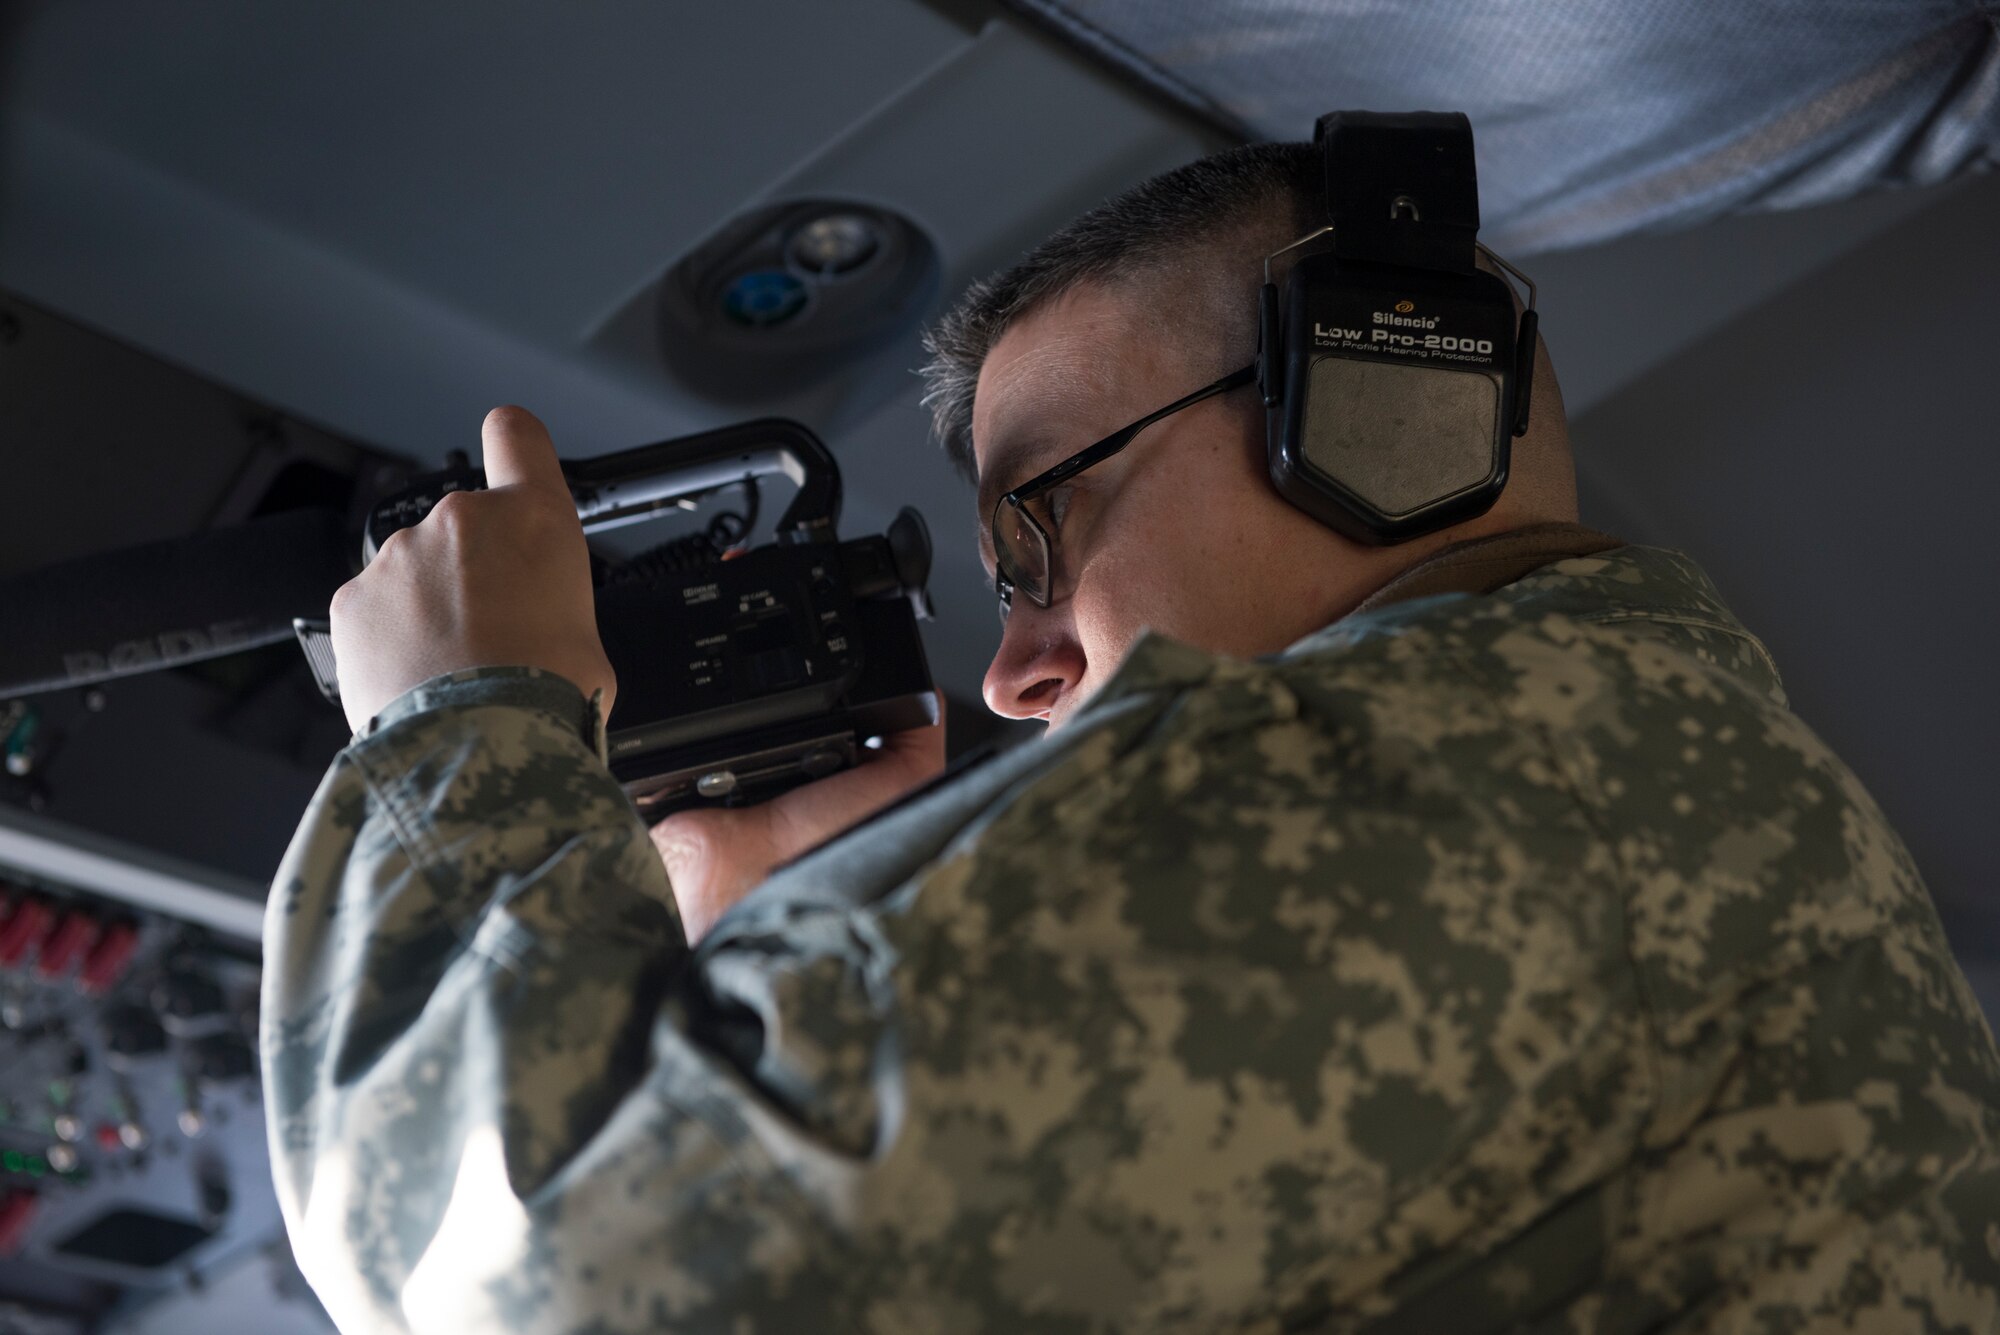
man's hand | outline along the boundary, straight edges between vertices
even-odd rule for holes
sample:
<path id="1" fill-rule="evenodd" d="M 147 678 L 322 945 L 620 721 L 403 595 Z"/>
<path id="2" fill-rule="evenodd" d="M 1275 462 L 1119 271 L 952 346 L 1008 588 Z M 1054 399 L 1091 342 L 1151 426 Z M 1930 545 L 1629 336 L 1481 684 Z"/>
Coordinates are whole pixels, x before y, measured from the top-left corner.
<path id="1" fill-rule="evenodd" d="M 522 407 L 499 407 L 482 424 L 483 465 L 489 490 L 448 494 L 419 524 L 393 533 L 362 573 L 336 591 L 329 612 L 342 706 L 354 731 L 402 693 L 435 675 L 479 665 L 535 666 L 564 676 L 588 696 L 601 686 L 608 720 L 617 684 L 596 629 L 587 547 L 551 441 L 543 423 Z"/>
<path id="2" fill-rule="evenodd" d="M 666 817 L 652 827 L 651 838 L 666 867 L 690 945 L 698 941 L 724 911 L 764 880 L 773 868 L 842 831 L 943 771 L 945 753 L 944 698 L 938 694 L 940 724 L 886 737 L 880 751 L 863 750 L 856 767 L 792 790 L 766 803 L 740 808 L 689 809 Z"/>

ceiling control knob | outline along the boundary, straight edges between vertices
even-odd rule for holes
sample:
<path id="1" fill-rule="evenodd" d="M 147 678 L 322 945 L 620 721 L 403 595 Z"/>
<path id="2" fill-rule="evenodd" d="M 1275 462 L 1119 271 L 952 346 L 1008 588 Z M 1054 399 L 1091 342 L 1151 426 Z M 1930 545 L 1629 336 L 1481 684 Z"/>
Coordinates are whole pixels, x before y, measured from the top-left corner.
<path id="1" fill-rule="evenodd" d="M 57 978 L 66 972 L 72 963 L 89 950 L 98 938 L 100 927 L 94 915 L 84 909 L 73 909 L 67 912 L 43 940 L 37 958 L 36 971 L 44 979 Z"/>
<path id="2" fill-rule="evenodd" d="M 0 1200 L 0 1257 L 10 1256 L 19 1250 L 38 1206 L 38 1197 L 33 1191 L 16 1190 L 7 1192 Z"/>
<path id="3" fill-rule="evenodd" d="M 55 913 L 49 904 L 40 899 L 28 898 L 15 904 L 12 912 L 0 926 L 0 967 L 11 968 L 20 963 L 30 950 L 38 945 L 55 922 Z"/>
<path id="4" fill-rule="evenodd" d="M 255 1056 L 247 1044 L 235 1035 L 225 1033 L 208 1036 L 191 1045 L 188 1051 L 189 1068 L 199 1079 L 210 1082 L 227 1081 L 252 1076 L 256 1070 Z"/>
<path id="5" fill-rule="evenodd" d="M 193 1020 L 220 1012 L 224 1007 L 223 991 L 211 978 L 192 972 L 178 971 L 170 974 L 153 992 L 152 999 L 155 1010 L 169 1023 Z"/>
<path id="6" fill-rule="evenodd" d="M 212 1231 L 220 1227 L 232 1204 L 232 1192 L 221 1165 L 211 1162 L 203 1165 L 198 1173 L 197 1184 L 198 1211 L 202 1225 Z"/>
<path id="7" fill-rule="evenodd" d="M 116 1057 L 128 1059 L 150 1055 L 165 1049 L 167 1036 L 159 1021 L 150 1013 L 137 1007 L 122 1007 L 105 1014 L 102 1021 L 107 1052 Z"/>
<path id="8" fill-rule="evenodd" d="M 122 974 L 138 943 L 138 930 L 131 922 L 114 922 L 105 929 L 80 966 L 76 981 L 78 988 L 87 995 L 100 995 L 109 989 Z"/>

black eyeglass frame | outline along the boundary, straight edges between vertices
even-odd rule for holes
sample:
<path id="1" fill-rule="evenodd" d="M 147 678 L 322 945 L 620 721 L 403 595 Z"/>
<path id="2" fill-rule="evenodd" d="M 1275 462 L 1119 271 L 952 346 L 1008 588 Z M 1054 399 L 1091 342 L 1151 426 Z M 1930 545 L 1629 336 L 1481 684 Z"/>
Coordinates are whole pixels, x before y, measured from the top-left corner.
<path id="1" fill-rule="evenodd" d="M 1147 427 L 1164 418 L 1211 397 L 1256 381 L 1257 367 L 1255 361 L 1143 417 L 1066 458 L 995 500 L 990 522 L 996 564 L 995 587 L 1004 620 L 1011 607 L 1013 590 L 1019 586 L 1037 607 L 1050 607 L 1050 589 L 1037 590 L 1021 580 L 1019 569 L 1012 569 L 1000 528 L 1002 509 L 1011 506 L 1032 532 L 1041 550 L 1041 564 L 1048 584 L 1054 584 L 1053 545 L 1049 535 L 1023 503 L 1119 452 Z"/>

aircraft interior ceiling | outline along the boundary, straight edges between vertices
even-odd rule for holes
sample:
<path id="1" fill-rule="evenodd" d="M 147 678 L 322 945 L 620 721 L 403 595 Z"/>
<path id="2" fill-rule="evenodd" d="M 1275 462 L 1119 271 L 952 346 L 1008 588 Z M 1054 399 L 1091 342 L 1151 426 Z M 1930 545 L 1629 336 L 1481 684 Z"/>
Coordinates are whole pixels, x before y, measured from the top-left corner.
<path id="1" fill-rule="evenodd" d="M 1799 714 L 1853 766 L 1908 841 L 1988 1014 L 2000 1014 L 2000 857 L 1978 831 L 2000 795 L 2000 715 L 1989 686 L 2000 643 L 1986 500 L 2000 493 L 2000 245 L 2000 66 L 1991 12 L 1951 5 L 1788 39 L 1794 5 L 1728 36 L 1729 60 L 1700 59 L 1715 33 L 1653 24 L 1626 78 L 1590 64 L 1618 6 L 1577 6 L 1571 32 L 1539 32 L 1509 66 L 1508 7 L 1454 34 L 1447 17 L 1389 19 L 1339 5 L 1311 20 L 1296 5 L 948 0 L 744 0 L 724 5 L 332 4 L 33 0 L 0 13 L 0 576 L 247 517 L 279 483 L 438 467 L 500 402 L 531 407 L 567 458 L 588 457 L 759 416 L 795 417 L 828 442 L 846 483 L 841 535 L 882 533 L 905 504 L 924 512 L 935 546 L 926 652 L 966 736 L 1034 732 L 979 720 L 980 681 L 999 634 L 967 489 L 929 439 L 916 376 L 919 332 L 966 283 L 999 269 L 1076 212 L 1151 174 L 1248 137 L 1306 138 L 1314 115 L 1337 105 L 1466 109 L 1478 136 L 1488 242 L 1533 275 L 1577 450 L 1586 524 L 1692 553 L 1775 655 Z M 66 737 L 43 797 L 0 802 L 0 865 L 32 855 L 46 875 L 117 880 L 155 912 L 184 901 L 218 935 L 253 938 L 266 878 L 345 726 L 277 657 L 132 678 L 51 708 Z M 78 1333 L 319 1329 L 260 1216 L 205 1292 L 161 1282 Z M 788 295 L 740 290 L 735 271 L 805 217 L 872 219 L 864 278 Z M 729 323 L 729 301 L 810 301 L 798 319 Z"/>

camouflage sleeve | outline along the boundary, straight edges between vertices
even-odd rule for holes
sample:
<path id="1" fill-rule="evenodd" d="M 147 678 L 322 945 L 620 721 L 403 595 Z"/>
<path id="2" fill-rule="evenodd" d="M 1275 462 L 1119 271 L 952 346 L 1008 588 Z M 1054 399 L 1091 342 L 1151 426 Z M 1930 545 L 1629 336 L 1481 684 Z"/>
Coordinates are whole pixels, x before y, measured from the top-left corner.
<path id="1" fill-rule="evenodd" d="M 575 691 L 499 675 L 442 685 L 352 746 L 330 772 L 285 860 L 267 927 L 265 1070 L 279 1194 L 301 1263 L 344 1331 L 1212 1331 L 1385 1310 L 1399 1292 L 1434 1281 L 1412 1258 L 1499 1247 L 1493 1278 L 1475 1297 L 1533 1312 L 1578 1285 L 1603 1225 L 1591 1187 L 1627 1150 L 1642 1105 L 1644 1051 L 1601 849 L 1552 794 L 1480 807 L 1448 781 L 1453 766 L 1532 764 L 1518 736 L 1471 704 L 1403 715 L 1369 690 L 1298 695 L 1268 674 L 1226 663 L 1200 688 L 1124 702 L 1016 778 L 910 874 L 870 898 L 819 893 L 813 858 L 750 897 L 690 953 L 658 861 L 623 796 L 580 738 Z"/>
<path id="2" fill-rule="evenodd" d="M 266 920 L 262 1044 L 272 1158 L 280 1202 L 303 1267 L 343 1331 L 470 1330 L 467 1313 L 547 1311 L 555 1323 L 508 1322 L 494 1329 L 561 1329 L 577 1295 L 517 1288 L 533 1271 L 494 1269 L 486 1261 L 548 1247 L 553 1215 L 577 1208 L 578 1149 L 601 1141 L 625 1098 L 646 1075 L 648 1034 L 668 981 L 686 966 L 687 944 L 660 863 L 624 794 L 585 742 L 586 707 L 574 685 L 530 668 L 475 670 L 429 681 L 394 702 L 333 762 L 277 872 Z M 689 1144 L 691 1178 L 704 1150 Z"/>

